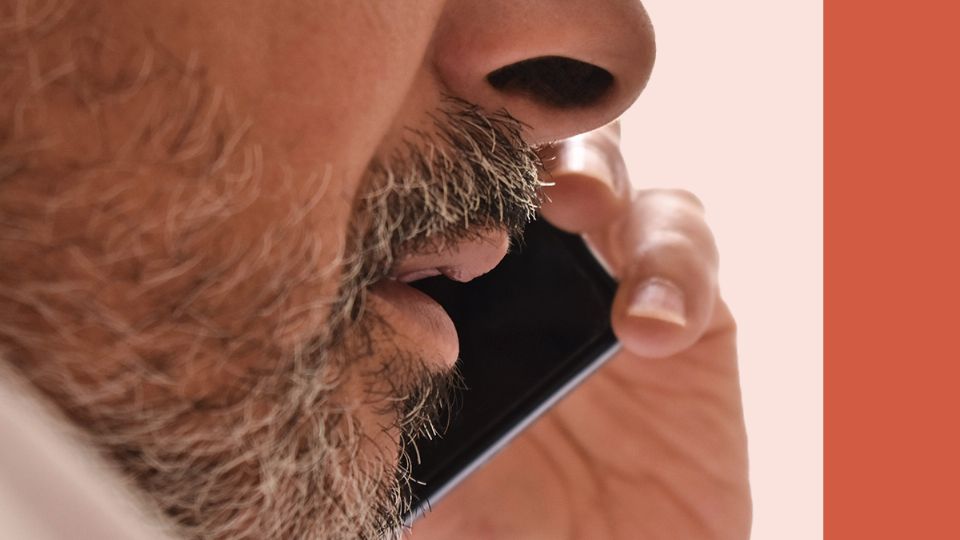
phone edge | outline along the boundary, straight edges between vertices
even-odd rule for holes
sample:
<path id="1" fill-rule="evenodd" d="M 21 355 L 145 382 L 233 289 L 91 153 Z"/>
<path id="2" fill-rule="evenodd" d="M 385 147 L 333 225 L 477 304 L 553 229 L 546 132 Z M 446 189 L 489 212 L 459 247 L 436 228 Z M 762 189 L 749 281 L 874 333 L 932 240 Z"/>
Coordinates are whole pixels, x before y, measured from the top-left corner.
<path id="1" fill-rule="evenodd" d="M 542 402 L 528 415 L 506 432 L 492 445 L 485 451 L 478 456 L 453 477 L 437 489 L 434 496 L 417 504 L 404 518 L 404 525 L 409 528 L 418 519 L 430 510 L 431 506 L 437 504 L 448 492 L 492 458 L 525 429 L 544 414 L 571 391 L 596 371 L 620 350 L 621 344 L 617 342 L 598 356 L 591 364 L 569 380 L 548 398 Z"/>

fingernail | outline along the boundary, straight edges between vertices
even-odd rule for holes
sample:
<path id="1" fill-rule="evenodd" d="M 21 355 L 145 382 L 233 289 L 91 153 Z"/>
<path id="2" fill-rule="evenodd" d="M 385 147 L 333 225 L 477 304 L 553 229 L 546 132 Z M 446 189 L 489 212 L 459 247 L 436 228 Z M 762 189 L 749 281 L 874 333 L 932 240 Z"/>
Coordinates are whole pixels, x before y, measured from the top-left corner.
<path id="1" fill-rule="evenodd" d="M 635 317 L 653 319 L 684 327 L 686 323 L 684 300 L 684 292 L 668 280 L 656 276 L 645 281 L 639 286 L 628 311 L 628 315 Z"/>
<path id="2" fill-rule="evenodd" d="M 599 145 L 594 141 L 587 139 L 585 135 L 580 135 L 559 143 L 555 160 L 551 166 L 551 176 L 560 181 L 565 177 L 575 178 L 580 177 L 589 178 L 600 182 L 616 196 L 620 188 L 618 184 L 619 176 L 613 168 L 619 155 L 613 155 L 619 151 L 616 146 L 608 145 Z"/>

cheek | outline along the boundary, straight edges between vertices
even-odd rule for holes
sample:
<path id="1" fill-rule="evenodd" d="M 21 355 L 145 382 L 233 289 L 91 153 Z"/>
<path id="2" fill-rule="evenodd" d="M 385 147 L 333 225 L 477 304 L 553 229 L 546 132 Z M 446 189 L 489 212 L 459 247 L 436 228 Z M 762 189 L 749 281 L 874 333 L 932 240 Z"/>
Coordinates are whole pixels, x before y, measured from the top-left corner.
<path id="1" fill-rule="evenodd" d="M 68 179 L 69 192 L 57 180 L 40 177 L 12 179 L 0 190 L 0 210 L 17 201 L 17 211 L 4 213 L 9 222 L 28 232 L 19 243 L 0 240 L 0 250 L 17 264 L 0 265 L 0 283 L 15 290 L 36 291 L 27 302 L 12 303 L 0 298 L 0 325 L 20 329 L 14 341 L 43 361 L 65 365 L 85 379 L 95 380 L 150 369 L 170 377 L 183 397 L 194 401 L 216 396 L 231 401 L 223 389 L 242 388 L 249 373 L 273 368 L 294 349 L 323 335 L 339 277 L 339 234 L 334 226 L 302 211 L 308 188 L 280 187 L 254 201 L 248 196 L 280 181 L 263 178 L 232 195 L 215 187 L 232 181 L 228 178 L 210 179 L 182 178 L 147 169 L 139 175 L 106 172 Z M 45 192 L 66 191 L 61 205 L 44 198 Z"/>
<path id="2" fill-rule="evenodd" d="M 293 169 L 331 165 L 333 174 L 344 183 L 343 196 L 351 201 L 357 183 L 371 157 L 399 113 L 421 65 L 442 5 L 441 1 L 417 1 L 415 7 L 404 3 L 338 2 L 335 6 L 327 2 L 297 0 L 236 2 L 221 0 L 199 2 L 172 0 L 161 6 L 146 2 L 139 19 L 151 21 L 150 32 L 179 58 L 198 58 L 212 84 L 223 87 L 234 101 L 233 108 L 251 120 L 251 130 L 258 138 L 283 152 Z"/>

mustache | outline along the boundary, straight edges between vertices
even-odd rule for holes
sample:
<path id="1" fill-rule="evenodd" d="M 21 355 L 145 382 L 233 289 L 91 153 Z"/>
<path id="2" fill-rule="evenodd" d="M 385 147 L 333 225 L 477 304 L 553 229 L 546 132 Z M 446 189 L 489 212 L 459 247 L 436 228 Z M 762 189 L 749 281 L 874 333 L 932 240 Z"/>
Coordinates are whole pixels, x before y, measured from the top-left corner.
<path id="1" fill-rule="evenodd" d="M 395 261 L 405 254 L 425 250 L 439 251 L 460 241 L 476 239 L 482 232 L 494 229 L 503 230 L 517 239 L 527 223 L 534 219 L 541 202 L 541 172 L 545 169 L 536 150 L 522 139 L 523 124 L 504 110 L 489 112 L 472 103 L 452 97 L 445 97 L 439 112 L 431 115 L 434 127 L 433 133 L 410 130 L 410 137 L 387 159 L 373 161 L 368 168 L 364 190 L 355 207 L 352 223 L 356 275 L 351 277 L 367 286 L 387 276 Z"/>
<path id="2" fill-rule="evenodd" d="M 434 130 L 429 132 L 409 130 L 409 136 L 391 156 L 371 162 L 355 204 L 348 232 L 348 247 L 337 301 L 331 312 L 330 336 L 334 344 L 342 339 L 349 327 L 352 334 L 371 334 L 369 325 L 365 331 L 355 332 L 366 325 L 385 324 L 364 307 L 368 288 L 388 275 L 396 260 L 408 253 L 443 249 L 464 240 L 471 240 L 492 229 L 505 231 L 517 240 L 525 227 L 534 218 L 541 202 L 543 165 L 536 150 L 522 139 L 524 125 L 505 111 L 489 112 L 474 104 L 446 96 L 437 112 L 431 115 Z M 439 373 L 399 352 L 368 380 L 368 391 L 383 398 L 394 409 L 399 429 L 405 441 L 434 436 L 444 431 L 443 415 L 449 415 L 458 390 L 464 385 L 456 369 Z"/>

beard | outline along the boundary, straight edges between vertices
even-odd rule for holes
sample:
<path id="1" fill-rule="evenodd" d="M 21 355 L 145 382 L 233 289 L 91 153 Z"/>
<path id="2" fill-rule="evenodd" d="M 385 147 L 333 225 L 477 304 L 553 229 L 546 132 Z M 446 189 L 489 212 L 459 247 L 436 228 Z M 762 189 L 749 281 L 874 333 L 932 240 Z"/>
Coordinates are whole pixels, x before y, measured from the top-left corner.
<path id="1" fill-rule="evenodd" d="M 69 84 L 50 84 L 43 92 L 27 93 L 15 78 L 3 88 L 0 142 L 0 330 L 0 354 L 79 427 L 83 440 L 101 450 L 187 538 L 377 538 L 398 534 L 408 502 L 400 494 L 409 477 L 401 441 L 436 432 L 435 419 L 456 379 L 395 346 L 396 333 L 366 301 L 368 287 L 387 276 L 396 259 L 411 251 L 438 250 L 493 228 L 517 233 L 534 215 L 539 200 L 538 159 L 521 138 L 521 125 L 505 113 L 489 113 L 467 103 L 446 98 L 430 132 L 414 132 L 395 154 L 371 163 L 354 204 L 344 249 L 333 266 L 320 264 L 327 254 L 315 235 L 329 171 L 308 176 L 301 191 L 275 188 L 292 182 L 269 174 L 263 153 L 195 68 L 171 67 L 154 57 L 149 74 L 134 64 L 127 78 L 103 74 L 79 52 L 75 70 L 61 75 Z M 98 125 L 139 112 L 144 120 L 121 146 L 91 159 L 84 151 L 63 154 L 45 141 L 65 137 L 64 129 L 23 116 L 25 111 L 57 111 L 79 98 L 98 107 L 68 108 L 72 126 Z M 16 40 L 0 41 L 12 62 L 28 58 Z M 147 110 L 142 104 L 160 96 L 167 106 Z"/>

